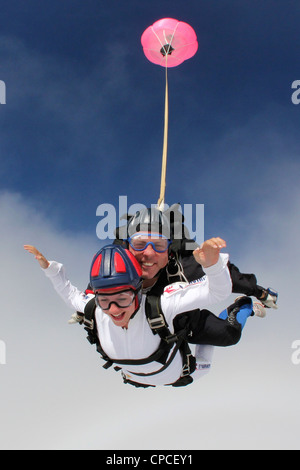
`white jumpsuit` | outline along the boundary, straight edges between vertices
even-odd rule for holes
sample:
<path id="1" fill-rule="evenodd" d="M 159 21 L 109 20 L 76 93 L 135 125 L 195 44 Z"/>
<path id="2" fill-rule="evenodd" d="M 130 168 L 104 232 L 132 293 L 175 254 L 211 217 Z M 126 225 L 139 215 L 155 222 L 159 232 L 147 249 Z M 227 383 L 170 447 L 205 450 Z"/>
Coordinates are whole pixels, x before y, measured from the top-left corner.
<path id="1" fill-rule="evenodd" d="M 165 288 L 161 298 L 161 306 L 171 333 L 174 333 L 173 320 L 178 314 L 195 309 L 203 309 L 211 305 L 225 300 L 232 293 L 232 284 L 230 274 L 227 265 L 229 255 L 221 254 L 217 263 L 211 267 L 205 269 L 205 276 L 199 280 L 188 283 L 177 283 L 169 285 Z M 152 333 L 145 314 L 145 301 L 146 297 L 143 293 L 139 310 L 129 322 L 128 328 L 124 329 L 115 325 L 109 316 L 98 307 L 95 314 L 97 329 L 102 349 L 112 359 L 140 359 L 148 357 L 157 350 L 160 342 L 159 336 Z M 171 364 L 164 370 L 156 375 L 148 376 L 138 376 L 134 373 L 152 373 L 162 368 L 162 364 L 155 362 L 143 365 L 122 366 L 122 370 L 127 379 L 136 382 L 149 385 L 161 385 L 172 384 L 180 378 L 183 364 L 180 352 L 177 352 Z M 65 270 L 62 264 L 52 261 L 49 267 L 43 271 L 52 283 L 56 291 L 60 295 L 67 305 L 79 312 L 83 312 L 86 305 L 93 295 L 82 292 L 72 285 L 66 276 Z M 209 371 L 212 356 L 213 346 L 202 346 L 196 345 L 197 368 L 191 376 L 195 379 L 200 377 Z"/>

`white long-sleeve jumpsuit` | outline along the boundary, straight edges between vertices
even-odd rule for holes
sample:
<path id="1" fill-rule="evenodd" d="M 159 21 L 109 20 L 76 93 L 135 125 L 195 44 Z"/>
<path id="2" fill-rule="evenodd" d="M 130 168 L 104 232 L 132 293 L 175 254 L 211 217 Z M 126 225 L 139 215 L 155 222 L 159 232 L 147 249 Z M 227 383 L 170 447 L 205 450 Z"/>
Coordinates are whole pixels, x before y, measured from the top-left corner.
<path id="1" fill-rule="evenodd" d="M 171 333 L 174 333 L 173 321 L 176 316 L 184 312 L 196 309 L 202 309 L 225 300 L 232 293 L 232 283 L 227 264 L 229 255 L 221 254 L 217 263 L 211 267 L 205 269 L 205 275 L 202 279 L 189 283 L 178 283 L 166 286 L 161 297 L 161 307 Z M 126 359 L 133 360 L 148 357 L 158 349 L 160 339 L 158 335 L 154 335 L 149 326 L 145 312 L 145 295 L 143 295 L 139 310 L 129 322 L 128 328 L 124 329 L 115 325 L 109 316 L 97 306 L 95 316 L 97 328 L 97 332 L 102 348 L 108 357 L 112 359 Z M 172 384 L 180 378 L 183 364 L 180 352 L 177 352 L 171 364 L 164 370 L 158 374 L 147 376 L 138 376 L 134 373 L 153 373 L 163 366 L 157 362 L 141 365 L 122 366 L 123 375 L 131 381 L 148 385 L 161 385 Z M 86 305 L 93 295 L 82 292 L 72 285 L 66 275 L 63 265 L 52 260 L 49 267 L 43 271 L 52 283 L 56 291 L 60 295 L 67 305 L 79 312 L 83 312 Z M 196 369 L 191 376 L 195 379 L 199 378 L 207 373 L 210 369 L 213 350 L 213 345 L 196 346 L 196 356 L 197 362 Z M 172 348 L 169 354 L 172 354 Z"/>

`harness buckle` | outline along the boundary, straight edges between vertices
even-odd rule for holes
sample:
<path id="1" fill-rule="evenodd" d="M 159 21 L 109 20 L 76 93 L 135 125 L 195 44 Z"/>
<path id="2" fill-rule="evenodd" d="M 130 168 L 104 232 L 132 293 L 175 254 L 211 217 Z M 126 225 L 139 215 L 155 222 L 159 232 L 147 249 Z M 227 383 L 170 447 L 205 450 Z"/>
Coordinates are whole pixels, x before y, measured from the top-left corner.
<path id="1" fill-rule="evenodd" d="M 178 340 L 178 336 L 175 334 L 170 334 L 170 335 L 165 337 L 164 340 L 164 342 L 165 340 L 167 344 L 170 344 L 176 342 Z"/>
<path id="2" fill-rule="evenodd" d="M 86 318 L 85 317 L 83 322 L 85 326 L 89 329 L 93 330 L 94 328 L 94 320 L 92 319 L 90 320 Z"/>
<path id="3" fill-rule="evenodd" d="M 148 322 L 151 328 L 151 329 L 155 329 L 165 327 L 166 325 L 164 317 L 160 314 L 157 318 L 152 319 L 148 318 Z"/>
<path id="4" fill-rule="evenodd" d="M 181 377 L 184 377 L 190 375 L 191 370 L 190 367 L 190 359 L 192 356 L 192 354 L 187 354 L 186 358 L 186 362 L 183 367 L 181 375 Z"/>
<path id="5" fill-rule="evenodd" d="M 168 280 L 172 282 L 170 283 L 176 282 L 171 279 L 174 278 L 179 278 L 179 280 L 184 282 L 188 282 L 188 281 L 185 275 L 184 276 L 183 268 L 178 258 L 177 259 L 173 258 L 171 258 L 166 268 Z"/>

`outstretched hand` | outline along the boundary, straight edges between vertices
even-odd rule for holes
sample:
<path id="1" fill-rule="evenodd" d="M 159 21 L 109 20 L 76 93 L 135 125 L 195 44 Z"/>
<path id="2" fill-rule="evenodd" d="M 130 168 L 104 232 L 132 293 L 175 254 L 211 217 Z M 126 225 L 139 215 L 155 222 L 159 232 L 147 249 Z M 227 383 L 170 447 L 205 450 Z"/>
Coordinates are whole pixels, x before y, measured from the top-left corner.
<path id="1" fill-rule="evenodd" d="M 221 249 L 226 247 L 226 243 L 222 238 L 216 237 L 217 238 L 212 238 L 204 242 L 201 246 L 194 250 L 193 254 L 196 261 L 204 268 L 210 267 L 217 263 Z"/>
<path id="2" fill-rule="evenodd" d="M 24 245 L 24 249 L 33 254 L 39 263 L 41 267 L 41 268 L 46 269 L 48 268 L 50 264 L 48 260 L 33 246 L 31 245 Z"/>

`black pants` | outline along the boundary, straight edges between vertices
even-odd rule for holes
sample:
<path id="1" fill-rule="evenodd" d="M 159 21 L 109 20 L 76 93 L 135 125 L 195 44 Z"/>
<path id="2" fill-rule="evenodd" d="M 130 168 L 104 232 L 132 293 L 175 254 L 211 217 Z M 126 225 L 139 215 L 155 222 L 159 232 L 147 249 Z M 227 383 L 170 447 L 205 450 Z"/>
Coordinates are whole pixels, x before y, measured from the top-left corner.
<path id="1" fill-rule="evenodd" d="M 241 338 L 242 332 L 242 326 L 236 320 L 232 322 L 219 318 L 209 311 L 204 309 L 205 310 L 196 310 L 180 314 L 175 317 L 173 321 L 175 331 L 179 331 L 183 329 L 188 325 L 188 331 L 185 339 L 189 344 L 209 345 L 223 347 L 231 346 L 237 344 Z"/>

